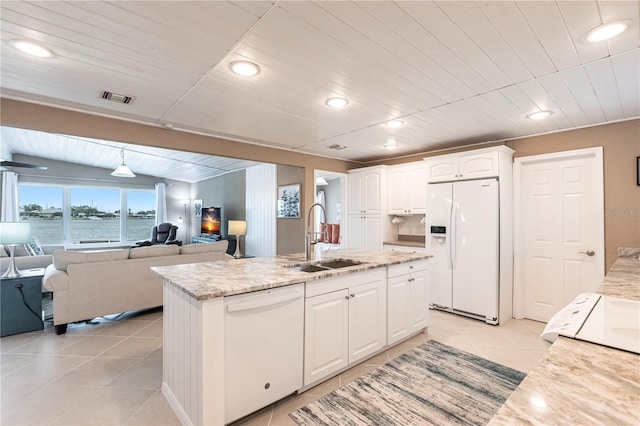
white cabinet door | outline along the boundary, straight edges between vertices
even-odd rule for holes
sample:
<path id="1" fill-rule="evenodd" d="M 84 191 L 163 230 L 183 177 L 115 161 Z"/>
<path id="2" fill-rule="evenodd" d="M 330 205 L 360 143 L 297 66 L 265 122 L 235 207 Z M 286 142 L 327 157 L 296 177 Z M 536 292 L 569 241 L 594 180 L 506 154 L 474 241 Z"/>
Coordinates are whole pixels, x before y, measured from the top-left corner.
<path id="1" fill-rule="evenodd" d="M 369 214 L 383 214 L 382 197 L 383 177 L 382 170 L 373 170 L 365 172 L 364 177 L 364 213 Z"/>
<path id="2" fill-rule="evenodd" d="M 304 380 L 305 385 L 312 383 L 346 366 L 349 358 L 349 338 L 348 334 L 349 308 L 349 293 L 347 289 L 342 290 L 316 296 L 306 299 L 305 308 Z"/>
<path id="3" fill-rule="evenodd" d="M 407 214 L 407 186 L 406 184 L 407 176 L 405 167 L 394 166 L 389 168 L 387 174 L 387 210 L 388 214 Z"/>
<path id="4" fill-rule="evenodd" d="M 379 280 L 372 282 L 349 288 L 349 364 L 353 363 L 383 348 L 386 344 L 386 297 L 385 284 L 383 280 Z"/>
<path id="5" fill-rule="evenodd" d="M 349 173 L 347 181 L 348 181 L 348 214 L 360 214 L 364 213 L 364 172 L 355 172 L 353 173 Z"/>
<path id="6" fill-rule="evenodd" d="M 387 213 L 400 215 L 413 214 L 424 214 L 426 209 L 427 165 L 423 162 L 411 163 L 400 166 L 393 166 L 388 168 L 386 173 L 387 181 Z"/>
<path id="7" fill-rule="evenodd" d="M 364 243 L 363 248 L 367 249 L 376 250 L 381 250 L 383 241 L 382 236 L 382 226 L 383 228 L 382 220 L 383 220 L 382 216 L 365 216 L 363 219 L 364 224 L 363 231 L 363 239 Z"/>
<path id="8" fill-rule="evenodd" d="M 407 197 L 406 206 L 407 209 L 410 214 L 424 214 L 426 211 L 426 189 L 428 180 L 427 173 L 427 169 L 425 164 L 421 162 L 421 163 L 409 166 L 406 173 L 406 181 L 405 185 Z"/>
<path id="9" fill-rule="evenodd" d="M 427 174 L 428 182 L 440 182 L 456 180 L 458 175 L 458 159 L 454 157 L 449 157 L 439 158 L 435 157 L 432 159 L 426 159 L 427 169 Z"/>
<path id="10" fill-rule="evenodd" d="M 370 216 L 350 215 L 348 219 L 349 224 L 347 229 L 348 235 L 347 247 L 353 249 L 368 249 L 377 250 L 382 249 L 382 237 L 383 217 L 378 215 Z"/>
<path id="11" fill-rule="evenodd" d="M 428 326 L 428 272 L 425 270 L 421 271 L 418 271 L 412 274 L 413 281 L 410 282 L 409 291 L 410 316 L 408 322 L 410 333 L 423 329 Z"/>
<path id="12" fill-rule="evenodd" d="M 348 177 L 348 214 L 382 214 L 386 205 L 383 206 L 383 202 L 386 198 L 381 195 L 384 188 L 384 170 L 381 166 L 377 168 L 358 171 L 350 171 Z"/>
<path id="13" fill-rule="evenodd" d="M 364 217 L 360 215 L 349 215 L 348 219 L 347 236 L 347 247 L 353 249 L 361 249 L 365 247 L 364 230 Z"/>
<path id="14" fill-rule="evenodd" d="M 410 273 L 396 276 L 390 276 L 388 280 L 388 309 L 387 340 L 390 345 L 399 341 L 410 335 L 423 329 L 428 326 L 428 293 L 427 278 L 428 270 L 422 269 Z"/>
<path id="15" fill-rule="evenodd" d="M 410 320 L 409 313 L 409 282 L 406 275 L 397 277 L 389 278 L 388 283 L 388 323 L 387 338 L 388 344 L 392 344 L 402 339 L 410 334 L 409 329 L 409 324 Z"/>
<path id="16" fill-rule="evenodd" d="M 458 179 L 473 179 L 477 178 L 498 176 L 498 152 L 483 152 L 485 153 L 462 155 L 459 156 L 459 170 Z"/>

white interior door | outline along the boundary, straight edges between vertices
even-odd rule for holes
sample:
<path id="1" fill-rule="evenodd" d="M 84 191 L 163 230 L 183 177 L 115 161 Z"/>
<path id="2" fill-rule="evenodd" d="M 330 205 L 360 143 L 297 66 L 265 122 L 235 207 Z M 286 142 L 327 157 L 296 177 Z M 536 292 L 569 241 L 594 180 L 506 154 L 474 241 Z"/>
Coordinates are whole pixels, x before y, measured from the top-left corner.
<path id="1" fill-rule="evenodd" d="M 516 287 L 516 317 L 523 317 L 546 322 L 555 313 L 581 293 L 595 292 L 601 283 L 604 273 L 604 233 L 602 147 L 537 156 L 516 158 L 516 263 L 515 267 Z"/>

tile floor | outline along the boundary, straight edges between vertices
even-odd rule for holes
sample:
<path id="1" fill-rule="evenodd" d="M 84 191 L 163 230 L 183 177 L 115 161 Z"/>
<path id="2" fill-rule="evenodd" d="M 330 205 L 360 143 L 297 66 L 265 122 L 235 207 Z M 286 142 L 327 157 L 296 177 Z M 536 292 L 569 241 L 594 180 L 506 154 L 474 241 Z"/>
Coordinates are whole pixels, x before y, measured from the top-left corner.
<path id="1" fill-rule="evenodd" d="M 162 375 L 162 310 L 152 310 L 97 319 L 94 324 L 70 324 L 66 335 L 56 336 L 52 324 L 48 323 L 43 331 L 22 334 L 0 338 L 0 381 L 1 425 L 175 425 L 179 424 L 160 391 Z M 293 425 L 288 414 L 381 365 L 430 338 L 525 372 L 533 368 L 547 350 L 539 338 L 545 324 L 527 320 L 512 320 L 503 326 L 495 327 L 473 320 L 437 311 L 430 311 L 431 325 L 427 333 L 422 333 L 299 395 L 289 397 L 235 423 L 233 425 Z"/>

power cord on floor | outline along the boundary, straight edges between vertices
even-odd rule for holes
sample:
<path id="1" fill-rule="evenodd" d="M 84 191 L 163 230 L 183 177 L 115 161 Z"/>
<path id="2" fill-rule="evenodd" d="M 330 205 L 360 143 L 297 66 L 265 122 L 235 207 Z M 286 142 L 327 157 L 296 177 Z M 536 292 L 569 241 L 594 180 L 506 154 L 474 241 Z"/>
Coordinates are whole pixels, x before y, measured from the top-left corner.
<path id="1" fill-rule="evenodd" d="M 40 315 L 37 313 L 27 304 L 25 296 L 23 290 L 22 290 L 24 286 L 20 283 L 17 283 L 15 287 L 20 291 L 22 298 L 22 300 L 24 304 L 29 310 L 31 312 L 37 317 L 40 322 L 44 324 Z"/>

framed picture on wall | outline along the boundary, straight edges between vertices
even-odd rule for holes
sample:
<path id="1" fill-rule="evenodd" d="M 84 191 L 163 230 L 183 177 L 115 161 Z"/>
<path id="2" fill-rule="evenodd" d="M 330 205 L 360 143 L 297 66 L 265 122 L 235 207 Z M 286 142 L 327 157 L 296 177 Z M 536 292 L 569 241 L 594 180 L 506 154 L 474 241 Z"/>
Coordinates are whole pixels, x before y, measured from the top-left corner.
<path id="1" fill-rule="evenodd" d="M 290 185 L 278 186 L 277 216 L 279 218 L 300 218 L 300 184 L 292 184 Z"/>
<path id="2" fill-rule="evenodd" d="M 202 203 L 203 203 L 202 199 L 197 199 L 199 200 L 194 200 L 194 213 L 195 217 L 201 217 L 202 215 Z"/>

